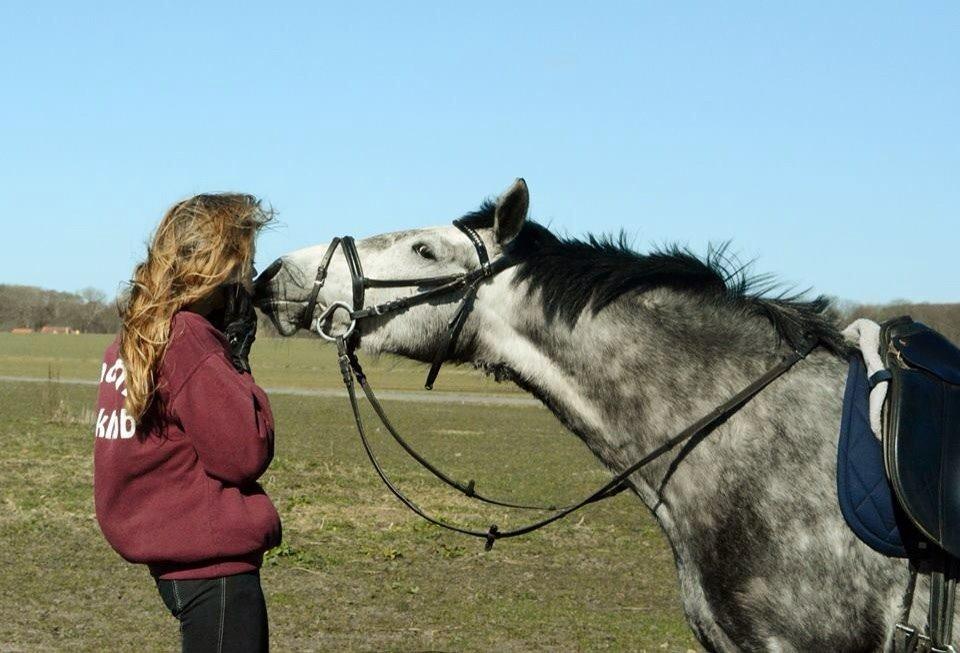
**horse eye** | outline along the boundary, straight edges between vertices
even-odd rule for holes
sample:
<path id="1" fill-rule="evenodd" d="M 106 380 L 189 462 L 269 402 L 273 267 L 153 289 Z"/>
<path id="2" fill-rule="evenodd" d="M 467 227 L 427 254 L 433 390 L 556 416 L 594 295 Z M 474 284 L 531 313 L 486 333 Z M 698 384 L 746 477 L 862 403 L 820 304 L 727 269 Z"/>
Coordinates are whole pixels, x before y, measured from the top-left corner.
<path id="1" fill-rule="evenodd" d="M 413 245 L 413 251 L 423 258 L 429 260 L 437 260 L 433 252 L 427 244 L 421 243 Z"/>

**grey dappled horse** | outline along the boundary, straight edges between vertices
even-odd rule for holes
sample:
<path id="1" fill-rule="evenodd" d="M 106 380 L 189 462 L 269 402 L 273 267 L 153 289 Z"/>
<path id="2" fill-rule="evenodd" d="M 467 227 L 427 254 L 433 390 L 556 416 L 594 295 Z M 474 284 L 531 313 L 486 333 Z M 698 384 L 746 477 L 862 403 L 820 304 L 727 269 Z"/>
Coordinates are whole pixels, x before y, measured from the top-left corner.
<path id="1" fill-rule="evenodd" d="M 521 263 L 483 282 L 452 357 L 520 386 L 543 402 L 610 470 L 619 471 L 718 405 L 777 363 L 803 334 L 817 335 L 822 345 L 695 446 L 666 455 L 631 477 L 633 490 L 656 517 L 674 552 L 686 618 L 702 645 L 715 651 L 880 651 L 890 642 L 909 575 L 907 561 L 883 557 L 858 540 L 845 524 L 836 497 L 837 441 L 847 364 L 841 337 L 824 313 L 826 302 L 765 298 L 740 274 L 731 274 L 720 255 L 702 260 L 679 248 L 639 255 L 615 240 L 563 240 L 527 218 L 527 185 L 520 180 L 496 201 L 467 216 L 483 238 L 492 258 L 506 251 Z M 385 279 L 418 278 L 460 273 L 478 266 L 475 246 L 453 225 L 378 235 L 356 243 L 366 276 Z M 457 296 L 364 322 L 358 347 L 429 362 L 447 330 Z M 327 244 L 290 252 L 258 291 L 260 306 L 284 329 L 295 329 Z M 351 277 L 343 256 L 335 256 L 316 311 L 336 300 L 351 302 Z M 926 577 L 920 577 L 911 617 L 922 623 L 927 609 Z M 378 303 L 418 289 L 370 288 L 366 303 Z M 344 323 L 343 310 L 331 319 Z"/>

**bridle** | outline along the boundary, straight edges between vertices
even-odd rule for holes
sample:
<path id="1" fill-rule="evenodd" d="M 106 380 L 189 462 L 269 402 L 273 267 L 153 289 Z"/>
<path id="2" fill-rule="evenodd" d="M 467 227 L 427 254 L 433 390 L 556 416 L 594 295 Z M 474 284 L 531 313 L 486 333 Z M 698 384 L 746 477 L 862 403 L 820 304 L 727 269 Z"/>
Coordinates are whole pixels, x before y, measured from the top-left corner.
<path id="1" fill-rule="evenodd" d="M 550 524 L 590 504 L 613 496 L 631 487 L 630 476 L 683 443 L 683 447 L 674 458 L 656 493 L 660 496 L 667 480 L 681 460 L 702 440 L 767 386 L 808 355 L 818 344 L 816 340 L 807 338 L 795 344 L 792 352 L 736 394 L 644 456 L 580 501 L 562 507 L 531 505 L 487 497 L 476 490 L 475 480 L 464 483 L 449 476 L 430 463 L 403 438 L 392 424 L 369 384 L 355 353 L 357 328 L 363 321 L 397 312 L 463 290 L 457 309 L 437 350 L 425 383 L 426 389 L 431 389 L 441 366 L 452 354 L 482 282 L 519 263 L 507 253 L 491 261 L 481 237 L 470 225 L 458 219 L 452 223 L 470 239 L 477 253 L 480 267 L 462 274 L 395 280 L 372 279 L 364 275 L 354 239 L 348 236 L 334 239 L 321 259 L 312 289 L 298 323 L 300 328 L 314 329 L 323 339 L 336 343 L 340 370 L 363 447 L 378 476 L 395 497 L 424 520 L 448 530 L 485 540 L 488 551 L 497 540 L 528 534 Z M 387 475 L 371 447 L 360 412 L 356 389 L 357 383 L 387 431 L 406 452 L 441 481 L 468 497 L 490 504 L 509 508 L 548 511 L 552 514 L 519 528 L 503 531 L 495 524 L 482 532 L 447 522 L 426 512 L 396 486 Z M 352 279 L 352 306 L 342 301 L 331 302 L 315 319 L 313 315 L 333 256 L 338 247 L 342 247 Z M 368 307 L 364 307 L 365 289 L 375 287 L 384 288 L 421 287 L 427 290 Z M 324 330 L 324 324 L 338 310 L 346 311 L 350 321 L 345 331 L 334 335 Z"/>
<path id="2" fill-rule="evenodd" d="M 463 220 L 456 220 L 452 224 L 469 238 L 477 254 L 480 267 L 460 274 L 390 280 L 365 277 L 354 239 L 349 236 L 334 238 L 321 259 L 310 294 L 299 321 L 299 327 L 314 331 L 327 341 L 335 342 L 338 337 L 350 342 L 357 326 L 365 320 L 399 312 L 460 290 L 465 289 L 454 316 L 450 321 L 443 341 L 437 350 L 425 383 L 426 389 L 431 389 L 442 365 L 452 353 L 471 308 L 481 282 L 516 264 L 516 260 L 503 253 L 491 262 L 486 246 L 478 233 Z M 338 246 L 342 248 L 352 279 L 352 306 L 342 301 L 335 301 L 329 304 L 319 316 L 313 317 L 320 292 L 325 282 L 329 265 Z M 366 288 L 400 288 L 404 287 L 428 288 L 423 291 L 364 308 Z M 344 334 L 335 335 L 324 331 L 324 323 L 338 310 L 347 311 L 350 322 Z"/>

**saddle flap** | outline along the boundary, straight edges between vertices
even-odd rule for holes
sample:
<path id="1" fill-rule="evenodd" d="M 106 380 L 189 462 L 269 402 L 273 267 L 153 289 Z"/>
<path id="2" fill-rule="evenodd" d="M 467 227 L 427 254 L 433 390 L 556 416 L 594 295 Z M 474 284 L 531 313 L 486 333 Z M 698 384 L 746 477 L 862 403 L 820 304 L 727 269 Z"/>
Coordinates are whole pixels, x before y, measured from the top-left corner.
<path id="1" fill-rule="evenodd" d="M 960 556 L 960 351 L 941 335 L 922 324 L 903 318 L 883 325 L 882 345 L 885 361 L 891 372 L 890 390 L 885 408 L 884 433 L 884 458 L 888 475 L 898 500 L 910 518 L 926 537 L 952 555 Z"/>

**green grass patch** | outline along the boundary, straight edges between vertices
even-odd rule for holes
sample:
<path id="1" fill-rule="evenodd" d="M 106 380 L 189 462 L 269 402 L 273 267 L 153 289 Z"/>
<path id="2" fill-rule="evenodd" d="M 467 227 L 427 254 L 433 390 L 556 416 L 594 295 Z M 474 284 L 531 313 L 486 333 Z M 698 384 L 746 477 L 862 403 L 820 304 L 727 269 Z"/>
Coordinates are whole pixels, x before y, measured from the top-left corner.
<path id="1" fill-rule="evenodd" d="M 96 334 L 64 335 L 0 333 L 0 376 L 25 376 L 43 378 L 83 379 L 96 381 L 99 377 L 103 352 L 115 336 Z M 251 361 L 258 383 L 265 387 L 322 388 L 342 388 L 334 347 L 316 338 L 296 338 L 288 339 L 263 337 L 257 340 L 251 355 Z M 360 353 L 362 363 L 375 388 L 387 390 L 422 390 L 427 368 L 417 363 L 389 355 L 371 358 Z M 436 386 L 439 391 L 521 394 L 512 384 L 499 384 L 467 366 L 446 365 Z"/>
<path id="2" fill-rule="evenodd" d="M 445 650 L 468 651 L 591 650 L 684 651 L 696 647 L 681 614 L 671 553 L 651 517 L 636 498 L 624 494 L 530 536 L 499 543 L 489 554 L 475 541 L 441 531 L 417 520 L 380 485 L 357 440 L 348 406 L 342 400 L 278 395 L 272 398 L 278 426 L 276 459 L 262 481 L 278 507 L 284 523 L 284 544 L 268 554 L 262 574 L 270 615 L 274 650 Z M 92 501 L 92 386 L 0 382 L 0 428 L 4 510 L 0 512 L 0 539 L 5 552 L 0 584 L 0 650 L 176 650 L 178 633 L 145 568 L 126 563 L 105 543 L 94 520 Z M 547 411 L 531 408 L 420 404 L 385 402 L 398 427 L 428 456 L 459 479 L 475 478 L 483 492 L 529 501 L 569 501 L 608 477 L 591 456 Z M 49 365 L 66 377 L 97 378 L 100 355 L 108 339 L 89 336 L 7 336 L 0 337 L 0 375 L 45 376 Z M 404 457 L 370 421 L 372 435 L 387 467 L 406 491 L 431 510 L 481 529 L 494 522 L 505 528 L 530 516 L 482 507 L 446 489 Z M 258 342 L 254 365 L 264 385 L 312 387 L 312 375 L 336 378 L 336 370 L 315 341 Z M 380 370 L 395 388 L 422 378 L 422 368 L 405 362 Z M 465 374 L 461 390 L 479 391 L 486 382 Z"/>

